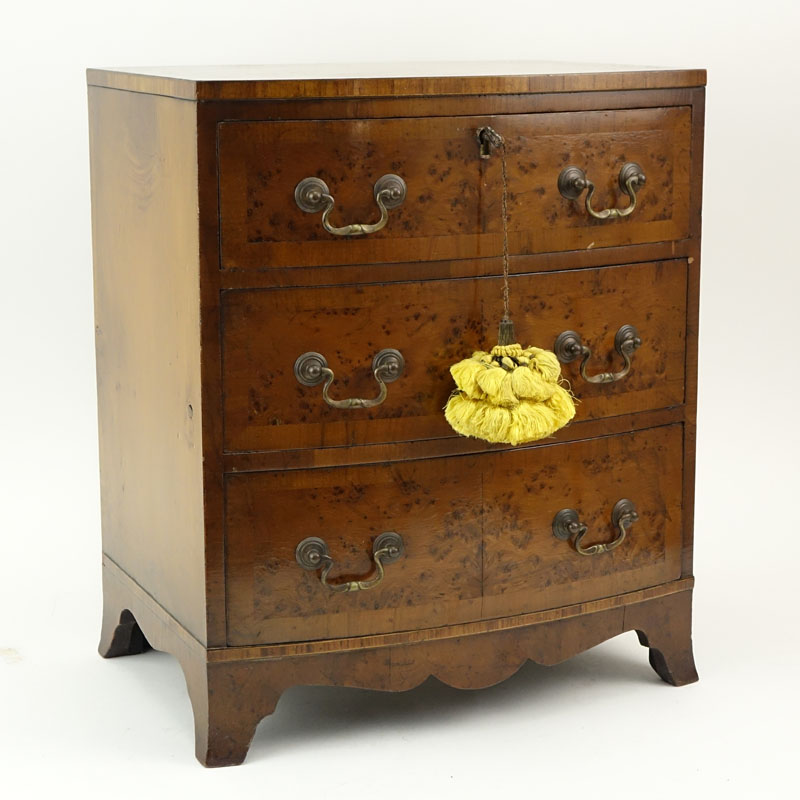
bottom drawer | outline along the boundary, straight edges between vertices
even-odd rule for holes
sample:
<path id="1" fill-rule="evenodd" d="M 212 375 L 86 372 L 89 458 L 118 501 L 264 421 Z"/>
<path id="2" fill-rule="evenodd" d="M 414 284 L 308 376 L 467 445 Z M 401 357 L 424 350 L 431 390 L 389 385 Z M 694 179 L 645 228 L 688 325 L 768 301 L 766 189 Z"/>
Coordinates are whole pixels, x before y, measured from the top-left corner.
<path id="1" fill-rule="evenodd" d="M 232 475 L 227 477 L 226 576 L 228 643 L 234 645 L 343 637 L 442 625 L 478 619 L 481 614 L 481 552 L 480 457 L 404 462 L 383 465 Z M 339 594 L 320 584 L 320 571 L 306 571 L 297 564 L 296 546 L 309 536 L 324 539 L 334 563 L 328 579 L 334 583 L 373 575 L 372 547 L 377 535 L 392 531 L 402 536 L 404 556 L 386 566 L 384 581 L 370 590 Z"/>
<path id="2" fill-rule="evenodd" d="M 627 592 L 675 579 L 680 575 L 681 528 L 682 426 L 674 425 L 635 433 L 470 456 L 341 468 L 230 475 L 226 477 L 226 586 L 229 645 L 245 645 L 355 636 L 439 626 L 528 612 Z M 383 580 L 363 591 L 336 592 L 321 582 L 322 569 L 303 569 L 296 559 L 297 544 L 311 536 L 324 540 L 332 564 L 326 578 L 333 585 L 374 578 L 373 544 L 382 532 L 396 532 L 402 539 L 403 553 L 386 565 Z M 562 508 L 575 510 L 582 535 L 581 548 L 611 542 L 625 531 L 624 541 L 609 551 L 584 556 L 575 549 L 575 535 L 566 540 L 554 537 L 553 519 Z M 639 517 L 611 521 L 614 505 L 623 498 L 632 502 Z"/>
<path id="3" fill-rule="evenodd" d="M 490 618 L 541 610 L 628 592 L 680 578 L 681 566 L 682 524 L 682 425 L 678 424 L 628 434 L 598 438 L 581 442 L 519 450 L 498 459 L 484 475 L 483 496 L 483 617 Z M 553 520 L 561 509 L 575 510 L 580 524 L 588 528 L 580 543 L 585 550 L 597 543 L 612 543 L 622 532 L 613 519 L 615 505 L 624 498 L 632 502 L 639 518 L 628 526 L 624 540 L 612 550 L 584 556 L 575 550 L 575 536 L 565 541 L 554 537 Z"/>

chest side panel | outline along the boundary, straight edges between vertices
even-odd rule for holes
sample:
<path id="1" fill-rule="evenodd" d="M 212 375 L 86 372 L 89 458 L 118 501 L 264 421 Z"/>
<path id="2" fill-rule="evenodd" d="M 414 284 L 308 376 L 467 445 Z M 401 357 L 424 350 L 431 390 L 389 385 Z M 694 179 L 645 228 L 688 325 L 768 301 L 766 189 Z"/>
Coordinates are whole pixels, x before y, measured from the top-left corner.
<path id="1" fill-rule="evenodd" d="M 200 291 L 198 252 L 196 115 L 194 104 L 167 98 L 91 87 L 89 91 L 96 339 L 103 538 L 103 551 L 198 639 L 205 641 L 206 627 L 201 408 Z"/>

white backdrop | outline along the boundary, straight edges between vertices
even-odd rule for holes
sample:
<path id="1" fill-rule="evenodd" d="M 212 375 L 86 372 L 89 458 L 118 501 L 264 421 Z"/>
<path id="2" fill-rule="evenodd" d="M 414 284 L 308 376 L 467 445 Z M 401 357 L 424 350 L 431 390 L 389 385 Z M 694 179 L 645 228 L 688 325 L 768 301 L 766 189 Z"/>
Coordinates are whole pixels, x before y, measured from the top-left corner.
<path id="1" fill-rule="evenodd" d="M 565 3 L 408 0 L 297 0 L 293 3 L 141 0 L 136 3 L 77 1 L 6 6 L 0 38 L 2 73 L 0 197 L 2 234 L 0 441 L 0 786 L 9 798 L 53 794 L 70 781 L 84 796 L 159 797 L 177 789 L 197 797 L 228 792 L 283 796 L 453 797 L 542 795 L 612 797 L 774 796 L 790 789 L 796 759 L 800 644 L 796 594 L 798 426 L 794 405 L 800 389 L 796 326 L 800 281 L 797 157 L 800 116 L 800 4 L 793 0 L 745 3 L 572 1 Z M 194 761 L 190 706 L 175 661 L 159 653 L 105 662 L 95 654 L 100 615 L 100 559 L 85 67 L 114 65 L 536 59 L 708 67 L 696 531 L 695 651 L 701 682 L 679 690 L 659 683 L 631 633 L 553 669 L 527 665 L 512 680 L 483 692 L 458 692 L 434 683 L 399 696 L 334 689 L 292 689 L 260 730 L 244 768 L 204 772 Z"/>

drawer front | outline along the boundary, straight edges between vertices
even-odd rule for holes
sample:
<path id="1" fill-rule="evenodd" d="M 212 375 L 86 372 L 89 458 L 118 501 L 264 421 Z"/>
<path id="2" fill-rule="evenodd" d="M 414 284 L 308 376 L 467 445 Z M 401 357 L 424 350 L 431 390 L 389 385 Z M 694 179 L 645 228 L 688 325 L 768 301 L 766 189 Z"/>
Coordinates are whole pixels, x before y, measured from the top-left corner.
<path id="1" fill-rule="evenodd" d="M 489 618 L 540 610 L 628 592 L 679 578 L 681 571 L 682 511 L 682 426 L 678 424 L 630 434 L 599 438 L 571 444 L 514 451 L 497 459 L 491 472 L 484 472 L 484 511 L 483 614 Z M 563 509 L 573 509 L 587 529 L 581 547 L 611 542 L 620 534 L 612 519 L 614 505 L 625 498 L 633 502 L 639 520 L 631 524 L 622 543 L 611 551 L 584 556 L 575 550 L 574 541 L 555 538 L 552 526 L 555 515 Z"/>
<path id="2" fill-rule="evenodd" d="M 508 157 L 509 243 L 513 253 L 536 253 L 674 240 L 688 237 L 691 108 L 683 107 L 469 117 L 344 120 L 226 122 L 219 125 L 219 162 L 222 268 L 259 268 L 437 260 L 499 255 L 502 251 L 500 156 L 481 159 L 475 131 L 488 124 L 505 136 Z M 335 227 L 376 222 L 380 215 L 374 196 L 375 183 L 386 174 L 399 174 L 408 190 L 401 206 L 391 209 L 384 229 L 362 236 L 337 236 L 323 229 L 321 214 L 304 212 L 295 201 L 295 187 L 308 176 L 324 180 L 335 203 L 329 222 Z M 627 161 L 640 164 L 647 183 L 637 191 L 637 209 L 627 218 L 599 220 L 590 216 L 584 207 L 585 191 L 578 200 L 563 197 L 558 188 L 558 176 L 567 165 L 579 167 L 595 185 L 594 208 L 625 207 L 629 197 L 619 188 L 619 172 Z"/>
<path id="3" fill-rule="evenodd" d="M 226 583 L 229 645 L 247 645 L 354 636 L 440 626 L 515 614 L 591 600 L 672 580 L 680 576 L 681 526 L 681 425 L 676 425 L 642 432 L 508 452 L 372 466 L 227 476 Z M 372 588 L 339 594 L 321 582 L 321 571 L 301 568 L 296 559 L 296 547 L 310 536 L 323 539 L 333 563 L 326 580 L 334 584 L 374 578 L 373 544 L 384 531 L 400 535 L 405 552 L 386 567 L 383 580 Z M 580 555 L 572 543 L 554 537 L 551 521 L 562 508 L 574 509 L 588 529 L 583 545 L 610 542 L 620 533 L 611 523 L 612 508 L 620 498 L 633 502 L 639 519 L 627 527 L 624 541 L 613 550 L 595 555 Z"/>
<path id="4" fill-rule="evenodd" d="M 480 496 L 480 473 L 474 457 L 461 460 L 457 471 L 451 465 L 431 460 L 382 466 L 237 475 L 227 477 L 226 585 L 228 616 L 228 641 L 230 645 L 342 637 L 462 622 L 481 617 L 481 535 L 480 506 L 474 503 Z M 372 546 L 377 536 L 392 530 L 401 536 L 405 555 L 385 567 L 385 579 L 377 586 L 366 591 L 335 593 L 321 584 L 319 571 L 307 572 L 296 562 L 296 546 L 312 535 L 324 539 L 334 564 L 328 579 L 333 583 L 373 576 Z"/>
<path id="5" fill-rule="evenodd" d="M 303 289 L 234 290 L 223 294 L 225 448 L 230 453 L 385 443 L 456 436 L 443 417 L 443 408 L 454 386 L 448 367 L 473 351 L 494 345 L 501 308 L 501 279 L 487 278 Z M 592 353 L 583 370 L 590 379 L 603 372 L 621 372 L 625 363 L 613 344 L 620 327 L 634 325 L 642 343 L 632 356 L 630 373 L 610 384 L 589 383 L 580 375 L 580 359 L 564 365 L 563 372 L 580 400 L 576 419 L 581 420 L 669 407 L 683 403 L 687 265 L 684 259 L 633 265 L 514 276 L 511 281 L 512 311 L 522 343 L 551 348 L 560 333 L 573 329 Z M 333 408 L 323 400 L 322 387 L 301 385 L 293 370 L 297 358 L 306 352 L 322 353 L 335 376 L 328 395 L 334 400 L 377 397 L 379 390 L 372 368 L 373 357 L 385 348 L 400 351 L 406 364 L 398 379 L 388 384 L 385 402 L 373 408 Z"/>

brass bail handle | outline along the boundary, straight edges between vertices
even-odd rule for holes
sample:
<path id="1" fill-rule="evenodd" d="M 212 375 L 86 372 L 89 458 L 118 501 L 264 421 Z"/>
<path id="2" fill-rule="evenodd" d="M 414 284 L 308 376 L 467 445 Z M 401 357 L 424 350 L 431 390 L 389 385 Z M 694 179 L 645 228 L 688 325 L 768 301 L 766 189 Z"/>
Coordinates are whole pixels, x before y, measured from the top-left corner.
<path id="1" fill-rule="evenodd" d="M 298 544 L 295 552 L 296 560 L 300 567 L 308 571 L 321 569 L 320 583 L 332 592 L 345 593 L 372 589 L 382 581 L 385 575 L 384 566 L 398 560 L 404 553 L 404 546 L 401 536 L 392 530 L 380 534 L 373 543 L 372 554 L 375 570 L 372 578 L 335 583 L 328 582 L 328 576 L 335 563 L 329 553 L 327 543 L 319 537 L 307 537 Z"/>
<path id="2" fill-rule="evenodd" d="M 583 343 L 580 334 L 570 330 L 560 333 L 554 343 L 553 351 L 562 363 L 569 363 L 582 356 L 580 367 L 580 375 L 587 383 L 602 384 L 616 382 L 628 375 L 631 369 L 633 352 L 641 346 L 642 342 L 635 327 L 627 324 L 620 327 L 615 336 L 615 350 L 623 358 L 624 364 L 623 368 L 616 372 L 605 372 L 592 375 L 588 375 L 586 370 L 587 364 L 592 354 L 591 349 Z"/>
<path id="3" fill-rule="evenodd" d="M 588 189 L 585 201 L 585 208 L 591 217 L 601 220 L 627 217 L 636 209 L 637 197 L 636 190 L 644 185 L 646 181 L 646 177 L 640 165 L 634 162 L 629 162 L 624 164 L 619 173 L 618 182 L 620 188 L 630 199 L 629 203 L 624 209 L 612 208 L 596 211 L 592 206 L 592 200 L 595 190 L 595 185 L 581 168 L 573 165 L 564 168 L 558 178 L 558 189 L 562 196 L 570 200 L 576 200 L 584 190 Z"/>
<path id="4" fill-rule="evenodd" d="M 559 511 L 555 516 L 552 523 L 553 534 L 558 540 L 567 541 L 573 539 L 574 548 L 581 555 L 594 555 L 612 551 L 620 545 L 625 540 L 628 530 L 639 518 L 638 512 L 631 500 L 623 498 L 617 501 L 612 511 L 612 526 L 618 530 L 617 537 L 609 543 L 600 543 L 586 547 L 581 544 L 588 530 L 588 526 L 581 522 L 578 512 L 574 509 L 566 508 Z"/>
<path id="5" fill-rule="evenodd" d="M 324 356 L 316 352 L 307 352 L 298 357 L 294 366 L 295 377 L 301 385 L 312 387 L 324 382 L 322 394 L 324 400 L 329 406 L 339 409 L 370 408 L 380 405 L 385 401 L 388 394 L 387 384 L 397 380 L 404 370 L 405 362 L 401 353 L 397 349 L 387 348 L 377 353 L 372 362 L 373 375 L 379 386 L 379 394 L 374 398 L 349 398 L 338 400 L 330 398 L 329 390 L 334 380 L 334 372 L 330 369 Z"/>
<path id="6" fill-rule="evenodd" d="M 407 192 L 406 184 L 402 177 L 394 174 L 386 174 L 377 180 L 373 188 L 374 197 L 381 214 L 380 219 L 374 223 L 356 223 L 339 227 L 331 225 L 330 218 L 335 202 L 326 183 L 318 177 L 308 177 L 300 181 L 295 188 L 295 201 L 299 208 L 307 213 L 317 213 L 322 210 L 322 224 L 325 230 L 334 235 L 341 236 L 355 236 L 375 233 L 384 228 L 388 222 L 389 210 L 399 207 L 404 202 Z"/>

